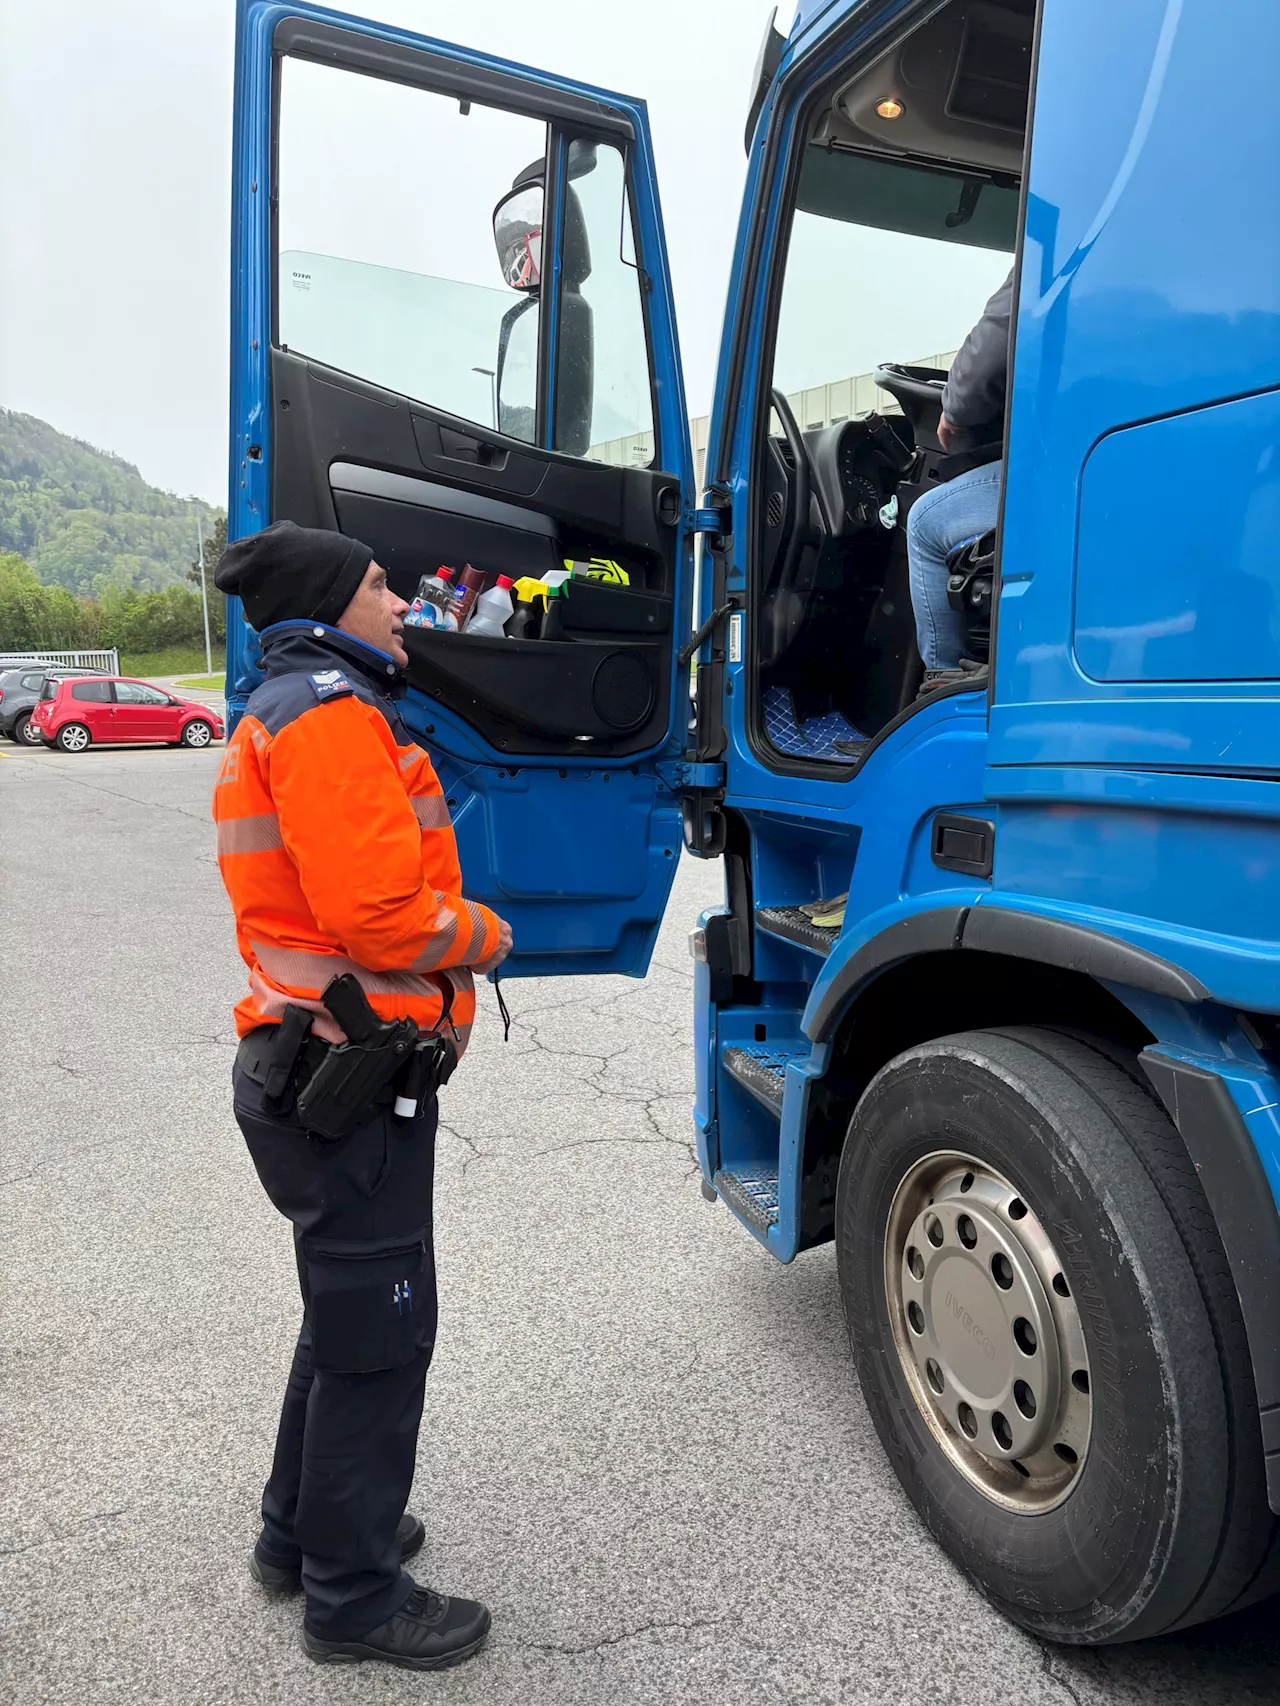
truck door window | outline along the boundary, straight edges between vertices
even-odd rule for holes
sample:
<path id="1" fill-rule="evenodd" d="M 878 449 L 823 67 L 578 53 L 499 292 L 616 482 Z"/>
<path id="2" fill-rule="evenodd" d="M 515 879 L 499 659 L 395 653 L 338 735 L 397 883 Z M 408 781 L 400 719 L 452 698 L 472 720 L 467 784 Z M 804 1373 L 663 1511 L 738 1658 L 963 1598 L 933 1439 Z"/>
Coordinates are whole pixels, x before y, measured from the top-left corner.
<path id="1" fill-rule="evenodd" d="M 569 194 L 567 199 L 557 371 L 556 448 L 591 460 L 625 466 L 649 466 L 654 456 L 650 367 L 623 154 L 611 145 L 573 142 L 568 155 Z"/>
<path id="2" fill-rule="evenodd" d="M 498 426 L 497 358 L 504 320 L 520 301 L 504 279 L 495 250 L 491 217 L 495 203 L 521 173 L 545 163 L 546 124 L 528 117 L 292 58 L 283 65 L 278 154 L 277 341 L 291 350 L 486 427 Z M 503 430 L 531 442 L 536 414 L 537 301 L 530 298 L 507 351 L 508 385 L 517 405 L 504 413 Z"/>

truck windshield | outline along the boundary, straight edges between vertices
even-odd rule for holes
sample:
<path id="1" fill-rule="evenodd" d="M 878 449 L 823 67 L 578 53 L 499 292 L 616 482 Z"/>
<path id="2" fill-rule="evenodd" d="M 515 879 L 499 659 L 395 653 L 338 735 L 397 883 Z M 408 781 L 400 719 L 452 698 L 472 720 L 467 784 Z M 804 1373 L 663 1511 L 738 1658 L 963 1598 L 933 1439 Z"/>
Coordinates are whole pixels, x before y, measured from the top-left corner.
<path id="1" fill-rule="evenodd" d="M 892 402 L 870 377 L 880 362 L 898 362 L 943 370 L 1010 267 L 1016 236 L 1019 193 L 1012 184 L 813 146 L 804 163 L 790 239 L 776 344 L 773 383 L 787 393 L 802 428 L 818 427 L 873 409 L 892 409 Z"/>

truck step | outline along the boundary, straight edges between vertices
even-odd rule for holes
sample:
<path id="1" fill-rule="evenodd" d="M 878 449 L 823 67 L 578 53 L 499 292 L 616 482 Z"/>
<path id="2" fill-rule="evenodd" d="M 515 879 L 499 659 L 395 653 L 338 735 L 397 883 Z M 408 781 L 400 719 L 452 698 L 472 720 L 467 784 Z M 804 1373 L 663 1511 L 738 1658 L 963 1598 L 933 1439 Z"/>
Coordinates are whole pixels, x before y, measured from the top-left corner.
<path id="1" fill-rule="evenodd" d="M 756 911 L 756 921 L 759 928 L 765 932 L 796 943 L 824 957 L 829 954 L 840 933 L 839 927 L 825 929 L 817 927 L 799 907 L 764 907 Z"/>
<path id="2" fill-rule="evenodd" d="M 720 1171 L 714 1177 L 715 1190 L 731 1209 L 761 1233 L 766 1233 L 777 1222 L 779 1207 L 777 1170 L 767 1172 L 762 1168 L 736 1172 Z"/>
<path id="3" fill-rule="evenodd" d="M 723 1055 L 725 1070 L 758 1101 L 775 1113 L 781 1113 L 783 1102 L 786 1067 L 791 1060 L 802 1061 L 808 1058 L 808 1050 L 799 1047 L 785 1048 L 767 1044 L 736 1045 L 726 1048 Z"/>

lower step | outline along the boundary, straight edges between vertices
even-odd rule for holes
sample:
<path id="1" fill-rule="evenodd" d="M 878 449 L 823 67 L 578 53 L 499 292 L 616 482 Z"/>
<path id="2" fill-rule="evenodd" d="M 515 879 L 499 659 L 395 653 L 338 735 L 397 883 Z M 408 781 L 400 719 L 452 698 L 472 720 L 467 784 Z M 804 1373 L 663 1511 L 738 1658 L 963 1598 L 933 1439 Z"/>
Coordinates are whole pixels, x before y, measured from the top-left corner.
<path id="1" fill-rule="evenodd" d="M 714 1185 L 717 1193 L 739 1216 L 762 1233 L 766 1233 L 778 1220 L 778 1176 L 776 1171 L 766 1172 L 762 1169 L 751 1169 L 736 1173 L 724 1171 L 715 1174 Z"/>
<path id="2" fill-rule="evenodd" d="M 800 1048 L 786 1048 L 768 1044 L 746 1044 L 726 1047 L 722 1061 L 726 1071 L 758 1101 L 773 1111 L 780 1113 L 783 1103 L 786 1067 L 792 1061 L 801 1061 L 807 1058 L 808 1050 Z"/>

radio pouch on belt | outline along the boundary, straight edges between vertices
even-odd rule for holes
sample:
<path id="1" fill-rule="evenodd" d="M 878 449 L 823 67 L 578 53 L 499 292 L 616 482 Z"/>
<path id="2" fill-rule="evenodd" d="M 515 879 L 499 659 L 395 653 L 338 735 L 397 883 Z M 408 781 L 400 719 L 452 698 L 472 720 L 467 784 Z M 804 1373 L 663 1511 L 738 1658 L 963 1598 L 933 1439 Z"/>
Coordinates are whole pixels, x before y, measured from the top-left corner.
<path id="1" fill-rule="evenodd" d="M 437 979 L 441 990 L 442 1009 L 439 1025 L 435 1031 L 419 1039 L 397 1091 L 394 1112 L 399 1117 L 408 1119 L 420 1116 L 433 1096 L 449 1080 L 458 1062 L 457 1040 L 451 1017 L 453 986 L 447 978 Z"/>
<path id="2" fill-rule="evenodd" d="M 332 979 L 321 995 L 322 1003 L 347 1035 L 347 1042 L 330 1047 L 318 1069 L 297 1097 L 297 1114 L 309 1129 L 331 1139 L 346 1137 L 368 1118 L 375 1100 L 408 1059 L 419 1037 L 413 1020 L 380 1021 L 356 978 L 351 973 Z"/>

